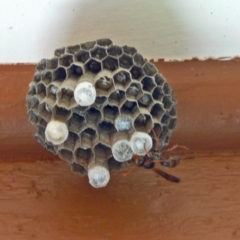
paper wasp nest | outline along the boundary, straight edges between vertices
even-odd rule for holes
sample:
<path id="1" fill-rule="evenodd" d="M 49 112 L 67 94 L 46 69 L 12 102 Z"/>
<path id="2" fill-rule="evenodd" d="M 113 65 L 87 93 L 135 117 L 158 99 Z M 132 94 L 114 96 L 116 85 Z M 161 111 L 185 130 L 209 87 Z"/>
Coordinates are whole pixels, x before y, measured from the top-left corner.
<path id="1" fill-rule="evenodd" d="M 176 113 L 176 103 L 169 85 L 153 64 L 147 61 L 139 54 L 135 48 L 126 46 L 121 47 L 113 45 L 111 39 L 99 39 L 99 40 L 69 47 L 57 49 L 53 58 L 40 60 L 36 68 L 36 72 L 31 83 L 26 97 L 30 122 L 36 127 L 35 139 L 43 146 L 71 164 L 72 170 L 82 175 L 87 174 L 91 185 L 95 187 L 104 187 L 110 179 L 109 170 L 118 169 L 124 166 L 126 162 L 131 160 L 134 154 L 145 155 L 145 149 L 151 150 L 155 141 L 151 129 L 154 128 L 162 147 L 168 143 L 171 133 L 175 127 L 177 118 Z"/>

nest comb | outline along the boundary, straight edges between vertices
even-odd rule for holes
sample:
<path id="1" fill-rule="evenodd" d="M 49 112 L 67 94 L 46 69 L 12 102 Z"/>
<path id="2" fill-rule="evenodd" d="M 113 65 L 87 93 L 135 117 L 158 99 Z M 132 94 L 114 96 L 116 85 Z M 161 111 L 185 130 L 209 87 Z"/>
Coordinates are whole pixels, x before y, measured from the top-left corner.
<path id="1" fill-rule="evenodd" d="M 169 138 L 176 125 L 177 118 L 176 113 L 176 104 L 172 90 L 167 82 L 154 65 L 143 58 L 134 47 L 125 46 L 121 47 L 114 45 L 110 39 L 99 39 L 99 40 L 78 45 L 57 49 L 52 59 L 43 59 L 38 63 L 26 97 L 29 119 L 36 130 L 35 139 L 44 147 L 69 163 L 73 171 L 83 175 L 88 174 L 90 184 L 96 188 L 106 186 L 110 178 L 109 170 L 122 168 L 127 162 L 131 160 L 134 154 L 145 155 L 144 145 L 149 152 L 153 148 L 154 136 L 150 131 L 153 127 L 162 147 L 168 144 Z"/>

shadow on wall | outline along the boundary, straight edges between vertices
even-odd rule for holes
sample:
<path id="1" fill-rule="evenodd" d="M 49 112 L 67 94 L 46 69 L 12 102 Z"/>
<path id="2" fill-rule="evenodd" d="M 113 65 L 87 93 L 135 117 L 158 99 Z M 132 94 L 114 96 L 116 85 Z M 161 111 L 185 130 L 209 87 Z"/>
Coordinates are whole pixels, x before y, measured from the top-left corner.
<path id="1" fill-rule="evenodd" d="M 143 0 L 135 1 L 122 0 L 114 1 L 106 0 L 100 1 L 96 0 L 86 1 L 77 1 L 73 0 L 70 2 L 58 2 L 56 8 L 57 13 L 52 13 L 53 17 L 55 14 L 54 24 L 51 24 L 48 30 L 49 34 L 49 43 L 51 43 L 52 52 L 59 47 L 67 46 L 94 40 L 101 38 L 109 38 L 113 40 L 114 44 L 122 46 L 127 45 L 136 47 L 139 52 L 146 58 L 159 57 L 169 55 L 170 50 L 176 52 L 176 45 L 182 46 L 185 45 L 181 36 L 183 25 L 179 19 L 180 17 L 177 10 L 177 6 L 172 3 L 164 3 L 161 1 L 147 1 Z M 52 35 L 55 39 L 55 34 L 59 34 L 55 41 L 51 37 Z M 161 52 L 156 52 L 161 45 Z M 45 47 L 51 47 L 46 45 Z"/>

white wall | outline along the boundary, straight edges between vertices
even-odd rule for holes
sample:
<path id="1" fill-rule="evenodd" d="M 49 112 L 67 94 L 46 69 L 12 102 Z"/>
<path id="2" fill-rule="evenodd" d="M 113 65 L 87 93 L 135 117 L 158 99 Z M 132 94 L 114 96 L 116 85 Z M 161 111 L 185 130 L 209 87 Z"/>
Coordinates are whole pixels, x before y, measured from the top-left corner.
<path id="1" fill-rule="evenodd" d="M 133 0 L 0 0 L 0 63 L 37 62 L 42 58 L 51 58 L 56 48 L 92 40 L 104 37 L 109 37 L 118 45 L 124 45 L 135 46 L 145 58 L 163 58 L 167 60 L 179 59 L 179 60 L 197 57 L 202 59 L 210 57 L 218 58 L 240 56 L 240 0 Z"/>

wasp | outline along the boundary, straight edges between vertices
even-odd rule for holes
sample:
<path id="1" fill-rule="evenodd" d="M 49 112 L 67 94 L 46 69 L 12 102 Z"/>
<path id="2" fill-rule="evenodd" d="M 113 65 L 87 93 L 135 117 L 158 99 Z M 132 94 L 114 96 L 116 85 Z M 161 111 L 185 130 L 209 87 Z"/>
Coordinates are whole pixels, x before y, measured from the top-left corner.
<path id="1" fill-rule="evenodd" d="M 154 150 L 150 152 L 146 150 L 145 145 L 144 146 L 145 152 L 146 152 L 145 156 L 134 155 L 133 160 L 134 158 L 136 165 L 134 166 L 143 167 L 147 169 L 150 169 L 165 179 L 171 182 L 179 183 L 181 179 L 168 173 L 160 169 L 155 167 L 157 161 L 158 162 L 162 165 L 162 166 L 170 168 L 175 167 L 179 164 L 181 160 L 186 159 L 191 159 L 192 157 L 181 158 L 177 156 L 169 156 L 169 153 L 175 150 L 176 149 L 181 149 L 188 150 L 188 148 L 184 146 L 176 144 L 173 147 L 163 151 L 160 151 L 160 148 L 159 139 L 156 135 L 156 134 L 153 128 L 152 130 L 153 134 L 156 141 Z M 131 168 L 130 171 L 124 174 L 126 175 L 133 170 Z"/>

